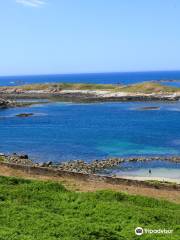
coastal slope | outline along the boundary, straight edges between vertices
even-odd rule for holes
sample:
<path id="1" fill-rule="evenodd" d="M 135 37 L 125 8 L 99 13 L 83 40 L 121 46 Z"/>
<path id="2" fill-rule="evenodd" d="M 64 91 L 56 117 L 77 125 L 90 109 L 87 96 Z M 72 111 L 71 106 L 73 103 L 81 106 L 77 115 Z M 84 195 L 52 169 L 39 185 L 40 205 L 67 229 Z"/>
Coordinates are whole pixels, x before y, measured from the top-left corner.
<path id="1" fill-rule="evenodd" d="M 28 240 L 43 239 L 51 240 L 60 239 L 72 239 L 95 240 L 99 239 L 106 240 L 122 240 L 139 239 L 135 237 L 135 229 L 138 226 L 149 229 L 172 229 L 171 234 L 155 234 L 157 240 L 164 240 L 166 239 L 177 240 L 180 233 L 178 226 L 180 206 L 174 203 L 135 195 L 129 195 L 121 192 L 109 191 L 83 192 L 68 190 L 63 185 L 56 182 L 48 181 L 38 181 L 16 178 L 0 177 L 1 205 L 1 212 L 0 217 L 3 219 L 0 230 L 0 235 L 2 240 L 9 239 L 30 239 Z M 143 239 L 151 239 L 147 236 L 142 236 Z"/>

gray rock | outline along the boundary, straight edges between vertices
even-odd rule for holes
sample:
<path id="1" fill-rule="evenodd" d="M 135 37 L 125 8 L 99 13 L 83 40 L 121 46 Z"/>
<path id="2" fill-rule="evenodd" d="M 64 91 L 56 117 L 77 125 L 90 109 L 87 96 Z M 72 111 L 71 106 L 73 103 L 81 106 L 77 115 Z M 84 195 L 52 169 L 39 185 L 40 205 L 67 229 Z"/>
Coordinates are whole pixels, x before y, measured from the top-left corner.
<path id="1" fill-rule="evenodd" d="M 0 98 L 0 108 L 6 108 L 12 105 L 14 103 L 9 100 L 4 99 Z"/>

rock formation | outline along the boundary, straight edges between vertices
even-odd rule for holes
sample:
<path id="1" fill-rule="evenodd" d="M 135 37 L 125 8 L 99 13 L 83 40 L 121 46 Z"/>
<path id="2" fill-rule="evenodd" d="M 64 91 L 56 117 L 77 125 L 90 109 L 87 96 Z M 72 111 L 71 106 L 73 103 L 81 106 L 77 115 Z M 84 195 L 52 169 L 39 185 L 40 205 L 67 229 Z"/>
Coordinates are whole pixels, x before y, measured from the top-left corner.
<path id="1" fill-rule="evenodd" d="M 0 108 L 4 108 L 9 107 L 13 105 L 13 102 L 12 101 L 1 98 L 0 99 Z"/>

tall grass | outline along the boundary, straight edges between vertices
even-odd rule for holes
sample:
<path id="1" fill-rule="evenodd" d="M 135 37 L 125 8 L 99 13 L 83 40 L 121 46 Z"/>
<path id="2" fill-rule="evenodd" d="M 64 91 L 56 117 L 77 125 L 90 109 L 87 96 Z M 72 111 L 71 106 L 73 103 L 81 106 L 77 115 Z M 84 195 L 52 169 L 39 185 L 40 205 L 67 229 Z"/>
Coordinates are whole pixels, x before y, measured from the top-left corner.
<path id="1" fill-rule="evenodd" d="M 0 177 L 0 240 L 55 240 L 59 239 L 66 240 L 126 240 L 139 239 L 134 233 L 134 229 L 138 226 L 155 229 L 162 228 L 173 229 L 174 233 L 170 236 L 164 235 L 157 235 L 155 236 L 145 235 L 140 238 L 149 240 L 156 239 L 168 239 L 177 240 L 180 235 L 180 206 L 176 204 L 164 201 L 160 201 L 149 198 L 137 196 L 131 196 L 123 193 L 110 191 L 102 191 L 91 193 L 84 193 L 68 191 L 65 187 L 57 183 L 33 181 L 14 178 Z"/>

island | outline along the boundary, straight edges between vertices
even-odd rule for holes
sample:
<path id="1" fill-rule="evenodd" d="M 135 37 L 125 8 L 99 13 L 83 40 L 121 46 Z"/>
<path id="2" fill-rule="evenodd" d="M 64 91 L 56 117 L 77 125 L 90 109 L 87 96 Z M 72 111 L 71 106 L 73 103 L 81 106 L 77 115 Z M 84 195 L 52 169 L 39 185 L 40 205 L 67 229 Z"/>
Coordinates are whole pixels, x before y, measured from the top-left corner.
<path id="1" fill-rule="evenodd" d="M 34 84 L 26 85 L 11 87 L 0 87 L 0 94 L 1 98 L 13 100 L 20 99 L 47 99 L 59 101 L 87 102 L 120 101 L 176 101 L 180 99 L 180 88 L 162 85 L 163 84 L 152 82 L 144 82 L 142 83 L 133 84 L 129 85 L 109 84 L 97 84 L 75 83 L 58 83 Z"/>

